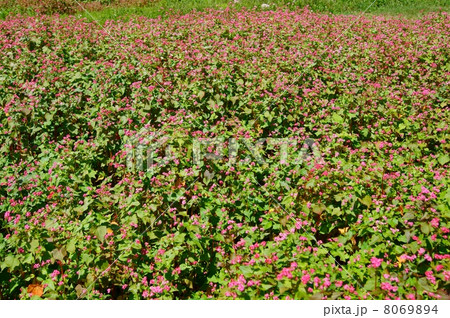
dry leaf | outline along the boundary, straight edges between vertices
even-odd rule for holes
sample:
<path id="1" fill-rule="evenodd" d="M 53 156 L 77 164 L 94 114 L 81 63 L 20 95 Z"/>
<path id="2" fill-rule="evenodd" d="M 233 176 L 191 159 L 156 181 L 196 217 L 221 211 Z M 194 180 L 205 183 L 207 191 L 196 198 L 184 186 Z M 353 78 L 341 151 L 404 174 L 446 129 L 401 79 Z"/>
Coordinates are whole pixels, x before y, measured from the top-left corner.
<path id="1" fill-rule="evenodd" d="M 185 186 L 185 182 L 180 178 L 177 178 L 176 182 L 175 183 L 175 187 L 178 188 L 183 187 Z"/>
<path id="2" fill-rule="evenodd" d="M 350 227 L 346 227 L 344 228 L 338 229 L 341 234 L 344 234 L 348 232 L 349 228 Z"/>
<path id="3" fill-rule="evenodd" d="M 406 262 L 406 259 L 405 259 L 401 257 L 396 257 L 397 261 L 398 262 L 394 263 L 394 266 L 400 268 L 402 267 L 402 263 Z"/>
<path id="4" fill-rule="evenodd" d="M 43 294 L 43 289 L 42 285 L 38 284 L 30 284 L 27 288 L 27 293 L 32 294 L 34 296 L 36 296 L 41 297 Z"/>
<path id="5" fill-rule="evenodd" d="M 406 262 L 406 259 L 402 257 L 396 257 L 399 263 L 403 263 Z"/>

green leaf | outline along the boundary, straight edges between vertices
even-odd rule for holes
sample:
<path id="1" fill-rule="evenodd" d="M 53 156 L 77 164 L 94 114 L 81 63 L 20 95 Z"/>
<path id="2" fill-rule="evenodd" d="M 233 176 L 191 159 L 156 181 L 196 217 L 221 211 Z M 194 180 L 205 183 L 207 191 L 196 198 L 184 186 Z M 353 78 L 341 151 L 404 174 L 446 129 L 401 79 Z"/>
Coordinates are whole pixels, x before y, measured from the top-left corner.
<path id="1" fill-rule="evenodd" d="M 46 113 L 45 115 L 45 119 L 50 122 L 51 120 L 52 122 L 53 117 L 54 116 L 50 113 Z"/>
<path id="2" fill-rule="evenodd" d="M 335 113 L 332 115 L 332 119 L 334 123 L 338 123 L 339 124 L 343 123 L 344 120 L 343 119 L 341 116 Z"/>
<path id="3" fill-rule="evenodd" d="M 33 252 L 36 250 L 39 245 L 39 241 L 35 239 L 33 239 L 30 244 L 30 251 Z"/>
<path id="4" fill-rule="evenodd" d="M 271 120 L 272 122 L 273 116 L 269 111 L 265 111 L 264 113 L 264 117 L 268 119 L 269 123 Z"/>
<path id="5" fill-rule="evenodd" d="M 252 268 L 249 266 L 240 266 L 239 268 L 242 273 L 245 277 L 250 277 L 253 272 Z"/>
<path id="6" fill-rule="evenodd" d="M 370 243 L 370 245 L 375 245 L 375 243 L 379 242 L 382 238 L 378 235 L 374 235 L 371 240 Z"/>
<path id="7" fill-rule="evenodd" d="M 205 95 L 205 92 L 203 91 L 199 91 L 197 94 L 198 97 L 201 101 Z"/>
<path id="8" fill-rule="evenodd" d="M 421 231 L 425 234 L 429 234 L 431 229 L 429 224 L 427 223 L 421 223 L 420 228 L 421 226 Z"/>
<path id="9" fill-rule="evenodd" d="M 71 254 L 75 252 L 75 240 L 73 239 L 69 241 L 66 247 L 67 252 L 69 252 Z"/>
<path id="10" fill-rule="evenodd" d="M 427 278 L 423 277 L 418 280 L 418 286 L 422 288 L 424 290 L 431 291 L 432 289 L 427 280 Z"/>
<path id="11" fill-rule="evenodd" d="M 57 260 L 63 261 L 65 256 L 67 255 L 66 250 L 64 247 L 59 249 L 55 248 L 51 253 L 53 258 Z"/>
<path id="12" fill-rule="evenodd" d="M 261 284 L 260 286 L 263 291 L 269 290 L 269 289 L 273 288 L 273 286 L 269 284 Z"/>
<path id="13" fill-rule="evenodd" d="M 366 195 L 363 199 L 359 199 L 359 201 L 368 207 L 370 207 L 370 206 L 372 203 L 372 198 L 368 195 Z"/>
<path id="14" fill-rule="evenodd" d="M 99 226 L 96 231 L 95 233 L 98 239 L 102 242 L 104 241 L 104 238 L 107 232 L 107 227 L 105 226 Z"/>
<path id="15" fill-rule="evenodd" d="M 312 210 L 313 210 L 314 213 L 319 214 L 319 215 L 323 213 L 323 212 L 326 208 L 327 207 L 323 204 L 318 204 L 320 205 L 314 205 Z"/>
<path id="16" fill-rule="evenodd" d="M 21 264 L 20 263 L 17 257 L 13 255 L 8 255 L 5 259 L 5 260 L 2 264 L 2 270 L 5 266 L 13 270 L 18 266 Z"/>
<path id="17" fill-rule="evenodd" d="M 375 278 L 370 278 L 366 283 L 364 286 L 364 289 L 368 291 L 370 291 L 374 289 L 375 287 Z"/>
<path id="18" fill-rule="evenodd" d="M 450 159 L 448 155 L 446 154 L 444 155 L 442 155 L 438 157 L 438 162 L 442 165 L 443 165 L 450 161 Z"/>
<path id="19" fill-rule="evenodd" d="M 251 114 L 252 113 L 252 109 L 248 107 L 245 107 L 244 109 L 243 107 L 243 111 L 247 114 Z"/>
<path id="20" fill-rule="evenodd" d="M 81 260 L 87 265 L 89 265 L 92 261 L 95 258 L 92 255 L 85 253 L 83 255 L 82 253 Z"/>
<path id="21" fill-rule="evenodd" d="M 78 298 L 82 296 L 83 294 L 84 289 L 83 286 L 82 287 L 79 283 L 75 288 L 76 293 Z"/>
<path id="22" fill-rule="evenodd" d="M 339 208 L 333 208 L 331 212 L 332 215 L 339 216 L 343 214 L 342 210 Z"/>

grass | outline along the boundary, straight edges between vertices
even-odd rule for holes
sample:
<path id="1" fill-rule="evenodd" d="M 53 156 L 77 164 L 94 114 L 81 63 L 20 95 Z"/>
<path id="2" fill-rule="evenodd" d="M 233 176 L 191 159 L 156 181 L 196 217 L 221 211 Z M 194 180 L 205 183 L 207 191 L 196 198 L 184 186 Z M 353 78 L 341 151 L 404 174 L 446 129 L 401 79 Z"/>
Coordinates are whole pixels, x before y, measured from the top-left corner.
<path id="1" fill-rule="evenodd" d="M 371 14 L 400 15 L 413 18 L 429 12 L 440 11 L 450 11 L 450 0 L 375 0 L 325 0 L 240 0 L 236 3 L 232 0 L 159 0 L 147 4 L 143 6 L 116 6 L 112 5 L 102 6 L 100 10 L 90 10 L 84 11 L 80 8 L 76 15 L 80 17 L 84 17 L 90 20 L 94 19 L 102 23 L 107 20 L 124 19 L 128 19 L 134 16 L 143 16 L 151 18 L 162 17 L 166 17 L 174 13 L 187 13 L 193 10 L 204 10 L 208 8 L 221 9 L 230 6 L 261 9 L 262 4 L 269 4 L 271 9 L 279 7 L 286 7 L 291 9 L 308 6 L 312 11 L 336 14 L 355 14 L 365 11 Z M 5 5 L 0 8 L 0 18 L 4 19 L 9 15 L 18 14 L 32 15 L 36 13 L 29 7 L 21 7 L 14 5 Z M 90 0 L 77 0 L 85 2 Z"/>

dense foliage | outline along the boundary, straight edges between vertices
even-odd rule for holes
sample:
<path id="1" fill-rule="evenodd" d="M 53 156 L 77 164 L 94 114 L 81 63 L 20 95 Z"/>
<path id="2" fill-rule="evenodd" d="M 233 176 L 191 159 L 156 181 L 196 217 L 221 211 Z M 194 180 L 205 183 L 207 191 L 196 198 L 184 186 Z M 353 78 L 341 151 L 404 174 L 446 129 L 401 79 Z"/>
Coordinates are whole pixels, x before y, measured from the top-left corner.
<path id="1" fill-rule="evenodd" d="M 415 21 L 384 17 L 326 16 L 305 10 L 257 12 L 228 10 L 174 16 L 166 20 L 142 18 L 128 22 L 107 22 L 104 27 L 71 17 L 14 17 L 0 23 L 0 144 L 0 298 L 177 299 L 227 298 L 250 299 L 421 299 L 448 298 L 449 289 L 449 134 L 450 16 L 446 13 L 432 14 Z M 136 142 L 159 143 L 152 169 L 139 171 L 130 158 L 137 153 Z M 293 161 L 307 137 L 315 140 L 322 155 L 302 162 Z M 248 145 L 268 137 L 290 139 L 287 160 L 280 160 L 281 145 L 263 143 L 257 151 Z M 222 158 L 205 157 L 194 164 L 195 143 L 208 153 Z M 230 140 L 237 140 L 240 146 L 231 154 Z"/>
<path id="2" fill-rule="evenodd" d="M 70 14 L 79 13 L 89 19 L 93 18 L 101 22 L 111 19 L 126 19 L 135 15 L 153 18 L 160 16 L 170 16 L 172 11 L 179 13 L 187 13 L 193 10 L 216 9 L 222 9 L 228 7 L 239 8 L 263 9 L 268 7 L 272 10 L 282 8 L 297 9 L 306 7 L 315 12 L 323 12 L 336 14 L 361 12 L 374 13 L 403 14 L 416 16 L 424 12 L 450 11 L 450 0 L 0 0 L 0 18 L 19 13 L 32 15 L 38 12 L 42 14 Z"/>
<path id="3" fill-rule="evenodd" d="M 126 6 L 128 7 L 132 6 L 137 7 L 148 6 L 154 4 L 157 0 L 0 0 L 0 9 L 4 9 L 13 12 L 18 11 L 32 13 L 37 12 L 41 14 L 72 14 L 78 12 L 97 10 L 101 10 L 110 7 L 122 7 Z"/>

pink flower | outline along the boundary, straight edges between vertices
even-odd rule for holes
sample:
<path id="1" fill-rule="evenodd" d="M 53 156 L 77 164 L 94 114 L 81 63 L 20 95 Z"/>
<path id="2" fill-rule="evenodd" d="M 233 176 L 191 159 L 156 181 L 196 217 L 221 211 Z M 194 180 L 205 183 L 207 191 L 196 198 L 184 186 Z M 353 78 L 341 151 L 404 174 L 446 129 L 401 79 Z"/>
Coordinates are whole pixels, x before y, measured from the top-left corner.
<path id="1" fill-rule="evenodd" d="M 426 271 L 425 273 L 426 277 L 432 284 L 436 284 L 436 278 L 434 276 L 432 271 Z"/>
<path id="2" fill-rule="evenodd" d="M 372 267 L 376 268 L 380 267 L 383 261 L 383 259 L 374 257 L 371 258 L 371 263 Z"/>
<path id="3" fill-rule="evenodd" d="M 61 273 L 57 270 L 55 270 L 51 273 L 50 277 L 51 275 L 52 280 L 53 280 Z"/>
<path id="4" fill-rule="evenodd" d="M 150 289 L 153 293 L 157 294 L 155 293 L 162 293 L 163 291 L 163 289 L 159 286 L 154 286 L 150 287 Z"/>
<path id="5" fill-rule="evenodd" d="M 381 289 L 385 290 L 390 291 L 396 292 L 398 289 L 398 287 L 394 286 L 393 287 L 390 283 L 386 282 L 382 282 L 384 283 L 381 283 Z"/>
<path id="6" fill-rule="evenodd" d="M 437 218 L 433 218 L 430 223 L 431 226 L 435 228 L 438 228 L 439 226 L 439 219 Z"/>
<path id="7" fill-rule="evenodd" d="M 283 268 L 280 274 L 277 275 L 277 279 L 280 280 L 284 277 L 290 278 L 289 279 L 293 277 L 291 271 L 293 270 L 290 268 Z"/>
<path id="8" fill-rule="evenodd" d="M 431 192 L 426 188 L 427 187 L 422 186 L 421 189 L 421 193 L 423 194 L 427 194 Z"/>
<path id="9" fill-rule="evenodd" d="M 301 282 L 304 284 L 307 284 L 308 283 L 310 279 L 310 275 L 309 274 L 305 274 L 307 275 L 303 275 L 301 278 Z"/>
<path id="10" fill-rule="evenodd" d="M 444 276 L 444 280 L 446 281 L 449 281 L 450 279 L 450 271 L 445 271 L 443 272 Z"/>

